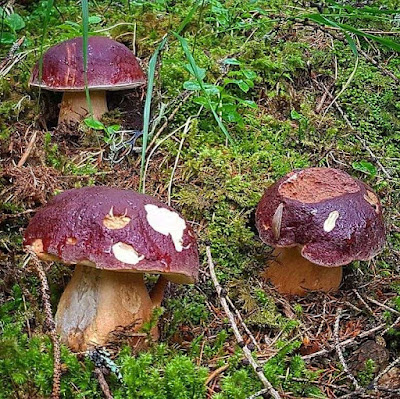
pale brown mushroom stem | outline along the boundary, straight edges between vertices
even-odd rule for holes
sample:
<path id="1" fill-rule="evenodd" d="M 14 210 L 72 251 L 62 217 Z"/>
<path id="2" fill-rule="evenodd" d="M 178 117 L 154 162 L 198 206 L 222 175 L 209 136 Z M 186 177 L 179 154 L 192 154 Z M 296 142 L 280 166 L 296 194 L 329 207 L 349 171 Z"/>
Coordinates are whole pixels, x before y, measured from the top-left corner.
<path id="1" fill-rule="evenodd" d="M 63 342 L 75 351 L 83 351 L 96 346 L 105 344 L 109 333 L 119 326 L 132 326 L 131 331 L 135 332 L 139 330 L 145 321 L 149 321 L 154 306 L 143 279 L 143 273 L 118 272 L 103 270 L 81 265 L 77 265 L 71 280 L 67 286 L 60 300 L 55 318 L 57 330 Z M 159 331 L 152 331 L 152 335 L 157 336 Z"/>
<path id="2" fill-rule="evenodd" d="M 164 275 L 160 275 L 156 283 L 150 293 L 150 297 L 154 307 L 160 307 L 163 299 L 164 297 L 165 290 L 169 282 L 170 281 L 163 276 Z"/>
<path id="3" fill-rule="evenodd" d="M 342 267 L 326 267 L 314 264 L 301 256 L 301 247 L 288 247 L 284 248 L 276 248 L 273 252 L 274 259 L 268 263 L 268 267 L 263 276 L 268 280 L 271 281 L 278 291 L 283 294 L 304 295 L 310 291 L 319 291 L 326 292 L 335 291 L 339 288 L 342 277 Z"/>
<path id="4" fill-rule="evenodd" d="M 89 110 L 85 91 L 81 91 L 77 92 L 64 92 L 61 104 L 58 122 L 58 124 L 62 123 L 81 122 L 84 118 L 89 117 Z M 93 114 L 94 119 L 100 120 L 103 114 L 108 111 L 106 96 L 106 91 L 102 90 L 90 91 L 90 96 Z"/>

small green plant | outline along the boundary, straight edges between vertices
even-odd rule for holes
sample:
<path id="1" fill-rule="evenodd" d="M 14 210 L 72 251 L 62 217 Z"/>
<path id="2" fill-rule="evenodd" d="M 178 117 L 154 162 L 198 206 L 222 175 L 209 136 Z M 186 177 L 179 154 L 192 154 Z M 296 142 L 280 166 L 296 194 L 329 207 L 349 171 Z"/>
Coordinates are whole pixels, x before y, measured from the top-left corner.
<path id="1" fill-rule="evenodd" d="M 116 139 L 116 135 L 117 133 L 120 129 L 120 125 L 114 125 L 106 126 L 101 122 L 93 118 L 85 118 L 84 121 L 85 125 L 90 128 L 99 131 L 103 131 L 104 134 L 103 139 L 106 144 L 111 145 Z"/>
<path id="2" fill-rule="evenodd" d="M 6 9 L 0 6 L 0 22 L 1 26 L 0 37 L 0 44 L 6 45 L 8 44 L 12 44 L 17 41 L 19 31 L 25 28 L 25 22 L 22 16 L 16 13 L 7 14 Z"/>
<path id="3" fill-rule="evenodd" d="M 352 164 L 353 169 L 354 169 L 363 173 L 372 176 L 370 177 L 375 177 L 377 173 L 377 170 L 375 166 L 369 162 L 365 160 L 360 160 L 362 161 L 354 161 Z"/>
<path id="4" fill-rule="evenodd" d="M 372 380 L 374 376 L 374 374 L 376 370 L 376 366 L 374 360 L 370 359 L 369 359 L 365 361 L 365 363 L 363 369 L 357 373 L 357 378 L 361 386 L 368 386 Z"/>
<path id="5" fill-rule="evenodd" d="M 187 90 L 196 91 L 201 94 L 194 99 L 194 102 L 201 105 L 210 110 L 214 109 L 217 114 L 221 116 L 224 121 L 237 123 L 239 127 L 244 128 L 244 123 L 243 118 L 238 110 L 243 107 L 257 108 L 256 102 L 250 100 L 241 98 L 235 91 L 229 89 L 233 86 L 237 87 L 242 93 L 248 93 L 254 86 L 254 82 L 257 76 L 255 72 L 247 68 L 235 58 L 228 58 L 224 60 L 223 65 L 228 66 L 238 66 L 238 70 L 231 70 L 227 73 L 227 77 L 223 79 L 223 85 L 206 83 L 204 81 L 206 74 L 205 69 L 196 66 L 196 71 L 191 64 L 186 66 L 188 72 L 197 79 L 184 82 L 183 87 Z"/>

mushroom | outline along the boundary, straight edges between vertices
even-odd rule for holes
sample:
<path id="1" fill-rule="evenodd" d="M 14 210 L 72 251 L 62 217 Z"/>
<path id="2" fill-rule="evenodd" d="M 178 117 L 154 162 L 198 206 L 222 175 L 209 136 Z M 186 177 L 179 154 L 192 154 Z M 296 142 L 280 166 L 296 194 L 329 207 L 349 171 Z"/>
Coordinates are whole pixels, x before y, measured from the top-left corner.
<path id="1" fill-rule="evenodd" d="M 51 91 L 64 92 L 59 115 L 58 123 L 79 122 L 89 114 L 85 90 L 83 51 L 83 41 L 81 37 L 77 37 L 58 44 L 47 50 L 43 56 L 41 77 L 39 62 L 34 66 L 30 80 L 30 86 L 37 87 Z M 106 91 L 115 91 L 135 88 L 145 83 L 145 76 L 136 58 L 130 50 L 122 44 L 105 37 L 94 36 L 88 38 L 87 81 L 87 85 L 90 91 L 90 96 L 94 118 L 100 119 L 103 114 L 108 111 L 106 97 Z"/>
<path id="2" fill-rule="evenodd" d="M 265 273 L 265 277 L 273 283 L 280 293 L 304 295 L 309 290 L 326 292 L 338 289 L 342 278 L 342 266 L 356 260 L 369 260 L 382 250 L 385 242 L 385 235 L 381 205 L 376 195 L 369 186 L 340 170 L 329 168 L 310 168 L 291 172 L 266 190 L 256 210 L 256 224 L 261 238 L 266 244 L 275 247 L 273 253 L 274 257 Z"/>
<path id="3" fill-rule="evenodd" d="M 133 326 L 132 331 L 138 331 L 143 324 L 150 319 L 154 307 L 160 306 L 167 280 L 180 284 L 193 283 L 197 280 L 199 261 L 196 241 L 193 231 L 176 211 L 152 197 L 127 190 L 105 187 L 87 187 L 66 191 L 56 196 L 31 219 L 24 236 L 24 245 L 34 251 L 41 260 L 55 260 L 70 265 L 76 264 L 75 271 L 60 300 L 55 318 L 57 330 L 63 340 L 72 350 L 81 351 L 107 342 L 109 333 L 119 326 Z M 149 294 L 144 281 L 144 273 L 161 273 L 153 290 Z M 157 338 L 157 330 L 153 336 Z"/>

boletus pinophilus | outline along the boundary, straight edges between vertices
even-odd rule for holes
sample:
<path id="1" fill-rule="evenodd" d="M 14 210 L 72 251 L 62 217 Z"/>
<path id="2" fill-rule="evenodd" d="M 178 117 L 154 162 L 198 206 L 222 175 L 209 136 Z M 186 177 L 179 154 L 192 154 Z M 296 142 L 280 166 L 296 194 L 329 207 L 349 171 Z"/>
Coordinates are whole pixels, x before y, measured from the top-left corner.
<path id="1" fill-rule="evenodd" d="M 131 331 L 138 331 L 143 324 L 150 319 L 153 308 L 161 304 L 165 287 L 168 280 L 178 284 L 193 283 L 197 280 L 199 263 L 197 245 L 193 231 L 178 213 L 155 198 L 132 191 L 106 187 L 87 187 L 66 191 L 56 196 L 31 219 L 24 236 L 24 245 L 33 250 L 41 260 L 54 260 L 76 266 L 72 277 L 61 297 L 55 318 L 57 330 L 63 342 L 77 352 L 106 343 L 110 332 L 121 326 L 133 326 Z M 153 290 L 149 294 L 144 281 L 144 273 L 157 273 L 161 274 Z"/>
<path id="2" fill-rule="evenodd" d="M 266 190 L 256 210 L 256 223 L 261 239 L 267 244 L 275 248 L 273 252 L 274 259 L 269 262 L 265 275 L 281 293 L 303 295 L 308 291 L 333 291 L 338 289 L 342 278 L 342 266 L 350 263 L 355 260 L 369 260 L 382 250 L 385 242 L 385 233 L 381 205 L 377 196 L 370 187 L 340 170 L 329 168 L 320 168 L 316 167 L 290 172 Z"/>
<path id="3" fill-rule="evenodd" d="M 83 52 L 83 41 L 81 37 L 77 37 L 58 44 L 50 48 L 43 54 L 42 71 L 40 75 L 40 62 L 36 63 L 31 74 L 30 86 L 37 87 L 51 91 L 64 92 L 60 110 L 58 123 L 79 122 L 89 114 L 86 97 Z M 106 96 L 106 91 L 114 91 L 132 89 L 142 85 L 147 81 L 135 55 L 124 45 L 109 38 L 98 36 L 88 37 L 87 84 L 90 93 L 93 115 L 95 119 L 100 119 L 103 114 L 108 111 Z"/>

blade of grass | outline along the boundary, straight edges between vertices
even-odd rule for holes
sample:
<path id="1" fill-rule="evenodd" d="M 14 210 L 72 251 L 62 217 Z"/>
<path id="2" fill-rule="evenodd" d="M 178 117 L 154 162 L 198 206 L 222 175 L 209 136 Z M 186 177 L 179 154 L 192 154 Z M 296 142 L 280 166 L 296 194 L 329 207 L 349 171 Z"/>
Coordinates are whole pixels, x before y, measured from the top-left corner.
<path id="1" fill-rule="evenodd" d="M 83 53 L 84 71 L 84 79 L 86 98 L 87 103 L 89 112 L 91 117 L 93 117 L 93 113 L 89 90 L 88 85 L 87 73 L 88 55 L 88 49 L 89 21 L 89 17 L 88 0 L 81 0 L 82 14 L 82 41 L 83 39 L 82 46 Z"/>
<path id="2" fill-rule="evenodd" d="M 150 116 L 152 97 L 154 83 L 154 79 L 158 56 L 160 52 L 166 44 L 167 40 L 167 35 L 165 35 L 153 54 L 150 60 L 148 69 L 147 90 L 145 104 L 144 108 L 143 135 L 142 148 L 141 165 L 140 174 L 141 178 L 140 181 L 141 189 L 144 190 L 143 181 L 142 182 L 144 168 L 145 164 L 145 156 L 147 147 L 149 128 L 150 120 Z"/>
<path id="3" fill-rule="evenodd" d="M 170 34 L 166 34 L 161 41 L 150 59 L 149 64 L 147 76 L 147 87 L 146 98 L 144 107 L 143 126 L 142 152 L 141 157 L 140 180 L 140 191 L 144 191 L 145 188 L 143 184 L 143 176 L 145 165 L 145 160 L 148 141 L 149 130 L 151 109 L 152 98 L 154 83 L 154 79 L 158 56 L 164 47 L 167 42 L 168 36 Z M 183 30 L 192 19 L 199 6 L 200 2 L 198 0 L 193 6 L 187 15 L 181 23 L 178 28 L 177 32 L 179 33 L 183 31 Z"/>
<path id="4" fill-rule="evenodd" d="M 48 0 L 46 9 L 45 13 L 45 17 L 43 23 L 43 30 L 40 44 L 40 48 L 39 53 L 40 51 L 39 64 L 39 81 L 41 85 L 42 78 L 43 64 L 43 50 L 45 38 L 47 34 L 47 30 L 51 14 L 51 11 L 53 7 L 54 0 Z M 40 84 L 39 87 L 39 93 L 38 100 L 40 100 L 41 92 L 41 86 Z"/>
<path id="5" fill-rule="evenodd" d="M 400 52 L 400 44 L 392 40 L 361 31 L 362 30 L 357 29 L 350 25 L 332 21 L 331 19 L 326 18 L 326 16 L 319 14 L 307 14 L 302 16 L 303 18 L 307 18 L 321 25 L 324 25 L 339 28 L 343 31 L 346 36 L 347 40 L 349 40 L 348 32 L 355 34 L 360 37 L 368 38 L 377 42 L 397 52 Z M 353 44 L 351 44 L 353 52 L 354 53 Z M 354 40 L 353 42 L 355 47 Z"/>
<path id="6" fill-rule="evenodd" d="M 3 37 L 4 24 L 5 18 L 5 10 L 2 6 L 1 8 L 2 14 L 1 20 L 1 24 L 0 39 L 0 44 L 2 43 Z"/>
<path id="7" fill-rule="evenodd" d="M 212 105 L 209 93 L 205 90 L 204 86 L 203 81 L 198 72 L 199 68 L 196 63 L 192 54 L 190 51 L 187 41 L 181 36 L 177 33 L 174 33 L 181 45 L 187 59 L 192 69 L 194 74 L 203 94 L 207 101 L 209 107 L 218 125 L 221 130 L 225 135 L 228 141 L 234 146 L 234 142 L 228 131 L 222 121 L 220 117 L 217 113 L 214 106 Z"/>

